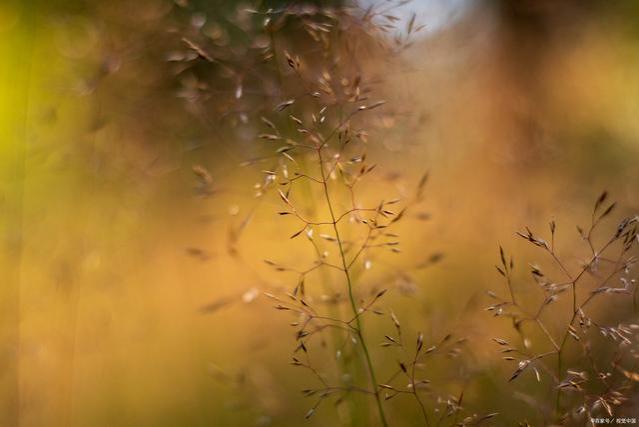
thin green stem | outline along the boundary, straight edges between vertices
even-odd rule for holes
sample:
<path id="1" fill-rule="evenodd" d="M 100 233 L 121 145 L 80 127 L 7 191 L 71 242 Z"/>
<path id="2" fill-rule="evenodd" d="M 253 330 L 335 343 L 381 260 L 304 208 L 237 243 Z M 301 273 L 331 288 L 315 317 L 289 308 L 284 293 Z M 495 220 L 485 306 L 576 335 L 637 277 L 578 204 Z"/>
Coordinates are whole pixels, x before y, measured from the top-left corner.
<path id="1" fill-rule="evenodd" d="M 322 155 L 322 146 L 319 146 L 317 150 L 322 178 L 322 184 L 325 198 L 331 217 L 333 227 L 338 245 L 340 255 L 347 284 L 349 299 L 356 323 L 356 333 L 359 339 L 365 357 L 367 368 L 372 384 L 381 422 L 384 427 L 388 427 L 388 425 L 380 396 L 374 369 L 368 348 L 363 334 L 362 325 L 353 293 L 353 286 L 341 238 L 339 232 L 337 221 L 332 204 L 327 182 L 327 177 L 324 171 L 324 167 Z"/>
<path id="2" fill-rule="evenodd" d="M 593 298 L 596 294 L 592 293 L 581 305 L 577 305 L 576 287 L 577 283 L 583 275 L 597 259 L 617 238 L 613 237 L 601 248 L 598 254 L 593 249 L 593 255 L 591 259 L 581 271 L 573 278 L 554 253 L 550 252 L 553 257 L 558 263 L 569 279 L 572 286 L 573 304 L 573 311 L 572 316 L 557 352 L 557 370 L 558 380 L 561 381 L 562 365 L 562 357 L 569 334 L 570 328 L 576 319 L 580 309 L 584 308 Z M 557 389 L 555 404 L 555 411 L 558 417 L 561 407 L 561 390 Z M 623 254 L 623 251 L 620 255 L 612 274 L 607 277 L 600 285 L 601 287 L 616 274 L 618 273 L 617 266 Z M 592 226 L 589 234 L 592 232 Z"/>
<path id="3" fill-rule="evenodd" d="M 430 424 L 427 412 L 424 404 L 418 394 L 415 382 L 415 368 L 417 363 L 417 359 L 419 355 L 419 349 L 415 352 L 415 356 L 412 363 L 410 376 L 411 386 L 412 391 L 417 402 L 420 408 L 425 421 L 426 426 L 429 427 Z"/>

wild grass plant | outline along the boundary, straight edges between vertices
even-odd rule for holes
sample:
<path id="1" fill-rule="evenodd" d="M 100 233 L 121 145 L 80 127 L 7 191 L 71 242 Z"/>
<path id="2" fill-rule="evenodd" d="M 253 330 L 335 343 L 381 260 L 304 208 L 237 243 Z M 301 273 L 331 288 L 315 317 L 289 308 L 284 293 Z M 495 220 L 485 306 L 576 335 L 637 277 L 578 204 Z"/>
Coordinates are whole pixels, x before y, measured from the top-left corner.
<path id="1" fill-rule="evenodd" d="M 291 283 L 284 289 L 274 284 L 265 294 L 279 311 L 289 313 L 295 333 L 290 365 L 308 374 L 308 387 L 301 392 L 310 402 L 304 416 L 309 420 L 332 403 L 342 424 L 393 426 L 393 403 L 404 398 L 414 403 L 420 418 L 416 425 L 437 426 L 502 425 L 501 407 L 482 407 L 479 399 L 465 396 L 465 388 L 453 394 L 447 384 L 433 384 L 429 374 L 431 357 L 445 356 L 453 373 L 456 365 L 472 364 L 473 347 L 484 344 L 445 332 L 425 338 L 423 325 L 407 325 L 387 302 L 390 286 L 367 280 L 367 273 L 382 259 L 402 256 L 401 235 L 395 230 L 424 199 L 429 173 L 416 180 L 410 193 L 382 195 L 375 201 L 359 196 L 361 188 L 369 185 L 370 177 L 380 172 L 373 156 L 379 155 L 377 125 L 394 114 L 393 105 L 379 96 L 387 66 L 369 67 L 372 61 L 398 65 L 413 36 L 422 29 L 415 14 L 403 25 L 395 10 L 407 2 L 399 1 L 371 7 L 293 3 L 285 6 L 237 8 L 234 22 L 243 37 L 229 37 L 228 32 L 193 15 L 180 37 L 181 49 L 169 54 L 184 98 L 197 117 L 216 112 L 235 127 L 259 128 L 257 153 L 240 166 L 261 172 L 261 181 L 253 188 L 257 206 L 276 199 L 281 208 L 272 214 L 281 221 L 282 240 L 304 240 L 313 260 L 304 266 L 265 256 L 263 262 Z M 534 264 L 528 268 L 540 297 L 522 291 L 513 258 L 501 248 L 497 270 L 506 283 L 506 292 L 488 294 L 494 301 L 487 310 L 496 317 L 507 318 L 514 331 L 513 338 L 492 337 L 505 361 L 515 364 L 502 394 L 532 375 L 536 384 L 526 383 L 520 395 L 540 416 L 533 421 L 519 419 L 520 425 L 582 425 L 597 417 L 619 415 L 636 392 L 632 386 L 639 378 L 637 367 L 636 285 L 633 271 L 638 217 L 625 217 L 603 241 L 598 237 L 602 223 L 614 214 L 615 204 L 607 204 L 607 192 L 597 199 L 589 226 L 578 229 L 578 237 L 589 253 L 577 269 L 565 259 L 556 245 L 557 223 L 551 222 L 547 241 L 528 229 L 517 234 L 546 254 L 552 266 L 549 271 Z M 617 313 L 590 310 L 598 299 L 626 299 L 628 306 Z M 236 243 L 250 220 L 251 214 L 229 233 L 229 253 L 239 257 Z M 206 194 L 213 179 L 206 170 L 196 166 L 200 192 Z M 376 332 L 382 318 L 394 331 L 377 337 Z M 472 378 L 456 378 L 472 389 Z M 429 263 L 437 263 L 442 255 L 434 254 Z"/>
<path id="2" fill-rule="evenodd" d="M 573 425 L 586 424 L 599 417 L 613 417 L 633 395 L 634 384 L 639 378 L 637 374 L 637 347 L 636 336 L 639 325 L 630 319 L 636 318 L 637 293 L 635 271 L 636 257 L 633 252 L 637 242 L 637 216 L 625 217 L 611 230 L 599 230 L 614 210 L 617 204 L 608 202 L 608 192 L 603 192 L 596 201 L 587 227 L 576 226 L 576 235 L 588 253 L 576 269 L 557 250 L 556 238 L 561 235 L 554 219 L 549 224 L 549 238 L 545 239 L 527 228 L 518 235 L 545 253 L 550 267 L 529 264 L 532 286 L 538 290 L 539 298 L 529 294 L 519 295 L 513 275 L 515 262 L 500 246 L 500 263 L 496 268 L 506 282 L 507 296 L 503 297 L 491 292 L 490 296 L 498 301 L 487 309 L 496 316 L 509 318 L 516 333 L 516 341 L 494 338 L 505 360 L 516 364 L 509 381 L 514 383 L 522 375 L 533 375 L 536 381 L 548 383 L 545 396 L 530 399 L 543 415 L 544 424 Z M 593 307 L 597 302 L 616 309 L 602 312 Z M 559 312 L 554 316 L 549 316 L 550 311 Z"/>

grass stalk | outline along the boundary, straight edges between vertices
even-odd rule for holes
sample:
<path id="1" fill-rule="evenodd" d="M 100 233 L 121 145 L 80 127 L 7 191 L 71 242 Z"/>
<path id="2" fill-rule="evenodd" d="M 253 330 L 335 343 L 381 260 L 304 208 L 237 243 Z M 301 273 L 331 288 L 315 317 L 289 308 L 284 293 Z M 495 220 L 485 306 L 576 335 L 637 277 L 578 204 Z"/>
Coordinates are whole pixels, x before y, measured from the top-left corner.
<path id="1" fill-rule="evenodd" d="M 337 221 L 332 204 L 325 171 L 324 172 L 322 153 L 322 146 L 319 146 L 317 150 L 322 181 L 322 185 L 326 203 L 331 217 L 332 226 L 335 234 L 344 273 L 347 284 L 349 300 L 356 323 L 356 333 L 359 339 L 365 357 L 366 367 L 368 371 L 372 385 L 381 423 L 385 427 L 389 426 L 388 425 L 379 392 L 374 368 L 363 332 L 361 320 L 357 308 L 353 292 L 353 283 L 343 247 L 343 243 L 338 230 Z"/>

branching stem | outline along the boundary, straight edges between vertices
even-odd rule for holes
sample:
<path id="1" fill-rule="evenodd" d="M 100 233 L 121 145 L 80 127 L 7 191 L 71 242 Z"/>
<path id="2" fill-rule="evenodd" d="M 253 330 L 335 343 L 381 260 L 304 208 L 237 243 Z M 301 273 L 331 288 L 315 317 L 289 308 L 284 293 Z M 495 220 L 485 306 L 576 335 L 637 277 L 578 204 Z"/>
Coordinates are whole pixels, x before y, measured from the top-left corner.
<path id="1" fill-rule="evenodd" d="M 375 372 L 366 342 L 363 334 L 362 325 L 358 312 L 353 292 L 353 285 L 344 250 L 342 240 L 339 233 L 338 221 L 333 208 L 327 182 L 327 177 L 324 170 L 324 166 L 322 154 L 322 145 L 317 148 L 320 169 L 322 177 L 322 185 L 325 198 L 330 215 L 337 242 L 348 289 L 348 296 L 356 323 L 356 333 L 361 344 L 370 378 L 372 384 L 381 422 L 384 427 L 388 426 L 377 383 Z"/>

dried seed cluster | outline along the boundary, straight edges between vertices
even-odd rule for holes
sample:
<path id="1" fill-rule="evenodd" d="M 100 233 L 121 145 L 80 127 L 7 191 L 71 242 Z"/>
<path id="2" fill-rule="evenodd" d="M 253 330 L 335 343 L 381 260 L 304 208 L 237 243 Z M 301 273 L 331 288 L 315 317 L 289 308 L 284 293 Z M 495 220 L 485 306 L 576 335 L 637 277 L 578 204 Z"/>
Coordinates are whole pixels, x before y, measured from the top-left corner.
<path id="1" fill-rule="evenodd" d="M 616 203 L 606 204 L 608 193 L 604 191 L 596 201 L 592 213 L 590 226 L 585 229 L 578 226 L 576 230 L 590 253 L 577 269 L 573 269 L 559 254 L 555 245 L 557 226 L 554 221 L 549 223 L 550 241 L 544 239 L 527 228 L 517 235 L 544 251 L 554 265 L 555 272 L 549 273 L 537 265 L 530 265 L 529 270 L 533 281 L 543 297 L 537 307 L 518 295 L 514 287 L 514 262 L 500 246 L 500 264 L 495 268 L 505 280 L 509 296 L 503 297 L 493 292 L 488 293 L 496 302 L 486 309 L 496 316 L 510 319 L 517 336 L 516 342 L 500 338 L 493 339 L 500 348 L 504 360 L 517 363 L 508 381 L 513 381 L 530 371 L 538 382 L 548 381 L 553 390 L 552 399 L 539 402 L 547 421 L 561 424 L 588 423 L 597 416 L 613 416 L 631 396 L 639 375 L 634 371 L 639 356 L 637 342 L 639 323 L 625 323 L 623 315 L 617 318 L 608 311 L 600 312 L 591 307 L 600 299 L 609 299 L 600 303 L 609 305 L 626 303 L 629 313 L 636 313 L 637 284 L 633 269 L 637 258 L 631 254 L 636 247 L 639 216 L 627 217 L 621 220 L 611 234 L 598 245 L 595 237 L 602 223 L 614 210 Z M 550 320 L 562 317 L 546 312 L 566 310 L 561 300 L 567 300 L 569 315 L 566 324 L 548 324 Z M 543 338 L 540 343 L 534 339 L 534 327 L 538 330 Z"/>
<path id="2" fill-rule="evenodd" d="M 291 5 L 279 9 L 239 8 L 230 20 L 242 37 L 230 37 L 226 28 L 195 15 L 180 37 L 178 46 L 165 57 L 178 79 L 178 95 L 192 113 L 206 121 L 205 112 L 216 112 L 233 126 L 258 124 L 256 156 L 240 165 L 258 167 L 261 175 L 253 190 L 257 201 L 276 200 L 287 239 L 305 239 L 314 255 L 311 264 L 300 267 L 269 259 L 263 261 L 276 272 L 293 275 L 287 293 L 274 286 L 265 294 L 278 310 L 294 315 L 295 344 L 290 364 L 308 372 L 316 385 L 301 392 L 315 401 L 304 415 L 309 420 L 328 399 L 343 405 L 355 393 L 369 396 L 381 425 L 389 425 L 386 404 L 400 395 L 413 399 L 426 426 L 480 425 L 499 421 L 497 412 L 471 412 L 463 392 L 451 397 L 433 385 L 426 369 L 431 357 L 441 356 L 455 361 L 467 346 L 467 339 L 446 333 L 428 340 L 421 332 L 403 330 L 399 317 L 385 306 L 389 286 L 370 286 L 361 276 L 376 265 L 376 253 L 401 254 L 401 242 L 395 226 L 423 202 L 428 173 L 419 178 L 412 194 L 388 198 L 369 205 L 358 200 L 358 189 L 379 171 L 367 147 L 381 116 L 392 114 L 385 101 L 374 95 L 384 72 L 365 74 L 367 56 L 375 55 L 394 58 L 411 44 L 411 36 L 422 29 L 414 15 L 400 32 L 395 10 L 409 1 L 385 1 L 367 8 Z M 630 398 L 633 384 L 639 380 L 636 366 L 638 324 L 601 316 L 592 306 L 600 299 L 626 298 L 636 314 L 636 283 L 632 271 L 636 259 L 631 254 L 637 243 L 637 217 L 624 218 L 601 245 L 596 242 L 601 223 L 615 211 L 605 192 L 596 200 L 589 228 L 576 227 L 590 254 L 576 270 L 555 248 L 556 222 L 549 222 L 550 237 L 546 240 L 528 228 L 516 234 L 545 253 L 553 265 L 551 273 L 536 265 L 528 267 L 535 287 L 541 294 L 539 303 L 529 301 L 529 294 L 519 292 L 514 260 L 500 246 L 497 270 L 506 282 L 506 295 L 488 293 L 494 301 L 487 310 L 496 317 L 509 319 L 516 338 L 492 338 L 506 361 L 516 364 L 507 380 L 514 383 L 529 375 L 554 391 L 535 399 L 547 424 L 574 424 L 600 416 L 612 416 Z M 394 360 L 394 372 L 384 379 L 364 327 L 371 315 L 388 316 L 394 330 L 381 338 L 381 346 Z M 213 177 L 203 166 L 193 166 L 197 194 L 206 198 L 216 193 Z M 253 216 L 253 210 L 228 232 L 229 254 L 238 256 L 237 242 Z M 394 272 L 400 291 L 410 294 L 415 286 L 411 271 Z M 318 345 L 334 354 L 334 367 L 319 363 L 315 353 Z M 435 252 L 414 268 L 424 268 L 441 261 L 443 254 Z M 202 307 L 203 312 L 212 312 L 234 300 L 229 298 Z M 204 261 L 210 256 L 199 248 L 189 248 L 189 255 Z M 253 301 L 259 292 L 254 287 L 241 294 L 242 301 Z M 566 324 L 558 324 L 552 319 L 568 305 Z M 359 362 L 368 375 L 364 380 L 354 375 Z M 413 217 L 427 221 L 430 215 L 421 211 Z M 323 291 L 314 287 L 324 281 Z"/>

